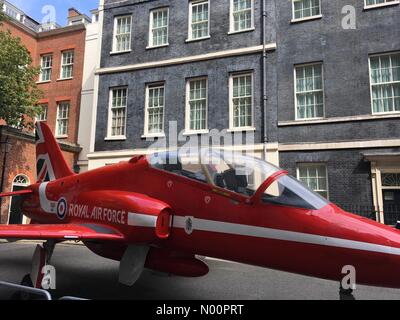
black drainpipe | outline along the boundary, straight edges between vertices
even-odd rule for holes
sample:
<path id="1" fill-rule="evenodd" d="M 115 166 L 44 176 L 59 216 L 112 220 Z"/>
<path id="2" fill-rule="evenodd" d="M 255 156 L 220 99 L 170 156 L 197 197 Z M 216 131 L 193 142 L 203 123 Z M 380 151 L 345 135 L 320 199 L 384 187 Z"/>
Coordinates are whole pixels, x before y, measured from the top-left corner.
<path id="1" fill-rule="evenodd" d="M 5 172 L 6 168 L 7 156 L 7 152 L 8 136 L 6 136 L 6 138 L 4 142 L 2 141 L 3 135 L 4 126 L 1 126 L 0 129 L 0 146 L 4 154 L 3 155 L 2 171 L 1 175 L 0 188 L 0 192 L 3 192 L 4 184 Z M 2 206 L 3 200 L 4 199 L 0 198 L 0 209 L 2 209 Z M 1 213 L 0 215 L 0 224 L 2 223 L 1 219 Z"/>
<path id="2" fill-rule="evenodd" d="M 266 42 L 266 22 L 267 16 L 265 0 L 262 0 L 262 39 L 263 51 L 262 56 L 263 54 L 262 61 L 262 98 L 263 102 L 262 106 L 263 124 L 263 142 L 265 145 L 268 141 L 267 126 L 268 126 L 267 119 L 267 104 L 268 100 L 267 93 L 267 59 L 268 57 L 266 47 L 267 43 Z M 264 153 L 266 151 L 264 145 Z"/>

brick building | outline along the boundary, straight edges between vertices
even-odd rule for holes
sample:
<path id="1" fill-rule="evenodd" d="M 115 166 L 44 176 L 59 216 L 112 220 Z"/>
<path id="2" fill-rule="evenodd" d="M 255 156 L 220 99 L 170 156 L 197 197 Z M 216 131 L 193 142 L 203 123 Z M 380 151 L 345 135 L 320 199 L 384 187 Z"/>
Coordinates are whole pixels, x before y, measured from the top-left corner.
<path id="1" fill-rule="evenodd" d="M 346 2 L 325 0 L 214 0 L 104 0 L 100 17 L 102 46 L 97 72 L 96 103 L 94 107 L 89 169 L 125 160 L 136 153 L 148 153 L 154 139 L 162 145 L 170 136 L 170 121 L 174 121 L 183 138 L 191 136 L 206 138 L 214 129 L 232 132 L 253 132 L 255 140 L 251 145 L 238 145 L 237 150 L 249 149 L 256 155 L 281 166 L 317 192 L 348 210 L 392 225 L 400 216 L 400 16 L 400 2 L 396 0 L 350 0 Z"/>
<path id="2" fill-rule="evenodd" d="M 3 9 L 9 19 L 3 23 L 2 29 L 9 30 L 15 36 L 20 38 L 31 54 L 34 65 L 41 67 L 41 73 L 37 82 L 38 87 L 43 93 L 43 98 L 38 102 L 43 108 L 43 112 L 37 120 L 46 121 L 60 143 L 65 156 L 71 168 L 77 169 L 78 155 L 81 149 L 78 145 L 78 132 L 84 62 L 86 30 L 86 24 L 91 23 L 90 19 L 73 8 L 69 9 L 68 24 L 65 28 L 53 23 L 42 25 L 8 2 L 5 2 Z M 3 124 L 0 128 L 1 141 L 0 166 L 2 191 L 11 191 L 35 182 L 36 176 L 36 170 L 34 136 L 33 132 L 19 130 L 7 127 Z M 2 199 L 0 223 L 21 223 L 23 219 L 18 209 L 18 199 Z"/>

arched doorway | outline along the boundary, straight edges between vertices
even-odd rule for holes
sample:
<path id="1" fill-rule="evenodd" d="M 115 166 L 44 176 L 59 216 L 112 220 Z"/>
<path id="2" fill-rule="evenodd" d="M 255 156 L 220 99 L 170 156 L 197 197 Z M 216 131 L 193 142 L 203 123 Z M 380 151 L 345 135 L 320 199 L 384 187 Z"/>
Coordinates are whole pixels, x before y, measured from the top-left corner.
<path id="1" fill-rule="evenodd" d="M 22 224 L 24 219 L 21 209 L 21 198 L 19 197 L 12 197 L 10 201 L 9 214 L 9 224 Z M 17 175 L 13 181 L 12 188 L 12 192 L 17 191 L 23 190 L 24 189 L 31 184 L 28 177 L 24 175 Z"/>

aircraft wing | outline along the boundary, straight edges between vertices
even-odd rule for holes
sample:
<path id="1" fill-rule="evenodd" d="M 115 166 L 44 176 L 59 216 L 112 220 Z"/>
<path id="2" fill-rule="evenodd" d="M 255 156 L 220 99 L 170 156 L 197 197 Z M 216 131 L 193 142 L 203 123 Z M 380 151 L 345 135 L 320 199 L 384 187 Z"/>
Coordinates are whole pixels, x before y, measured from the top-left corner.
<path id="1" fill-rule="evenodd" d="M 0 239 L 16 239 L 39 240 L 64 240 L 62 241 L 71 240 L 88 240 L 111 241 L 120 241 L 124 240 L 124 236 L 113 229 L 98 225 L 59 224 L 49 225 L 31 224 L 29 225 L 0 225 Z"/>

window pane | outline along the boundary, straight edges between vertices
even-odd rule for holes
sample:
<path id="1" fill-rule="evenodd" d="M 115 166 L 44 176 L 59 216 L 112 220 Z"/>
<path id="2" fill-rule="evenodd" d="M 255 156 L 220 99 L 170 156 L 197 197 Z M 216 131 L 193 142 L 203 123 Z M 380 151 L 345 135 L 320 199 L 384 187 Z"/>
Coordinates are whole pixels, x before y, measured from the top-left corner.
<path id="1" fill-rule="evenodd" d="M 116 28 L 114 32 L 114 42 L 115 40 L 114 50 L 118 52 L 122 51 L 126 51 L 130 50 L 131 28 L 131 18 L 130 16 L 128 17 L 120 17 L 116 18 Z"/>
<path id="2" fill-rule="evenodd" d="M 205 37 L 209 36 L 209 7 L 208 0 L 204 2 L 196 3 L 191 3 L 191 34 L 189 35 L 192 39 L 196 39 Z"/>
<path id="3" fill-rule="evenodd" d="M 233 85 L 232 92 L 233 99 L 232 104 L 233 108 L 232 112 L 233 118 L 233 127 L 253 127 L 253 119 L 252 112 L 253 108 L 252 83 L 252 75 L 242 75 L 240 76 L 234 76 L 232 81 Z"/>
<path id="4" fill-rule="evenodd" d="M 252 22 L 252 0 L 233 0 L 233 9 L 232 7 L 233 13 L 232 11 L 233 19 L 233 31 L 240 31 L 252 28 L 253 23 Z"/>
<path id="5" fill-rule="evenodd" d="M 318 118 L 324 116 L 324 94 L 323 90 L 322 67 L 321 63 L 314 65 L 296 67 L 296 92 L 297 114 L 297 119 Z"/>
<path id="6" fill-rule="evenodd" d="M 148 103 L 147 107 L 148 119 L 148 126 L 147 130 L 149 134 L 162 133 L 163 131 L 164 103 L 164 98 L 165 94 L 164 93 L 165 89 L 164 86 L 154 86 L 148 88 Z"/>
<path id="7" fill-rule="evenodd" d="M 152 41 L 151 45 L 153 46 L 157 46 L 164 45 L 168 43 L 168 9 L 161 9 L 163 10 L 154 11 L 150 14 L 152 14 L 152 24 L 151 37 Z"/>
<path id="8" fill-rule="evenodd" d="M 67 102 L 62 102 L 64 103 L 59 103 L 57 109 L 57 136 L 66 136 L 68 133 L 68 124 L 69 118 L 68 120 L 69 114 L 69 103 Z"/>
<path id="9" fill-rule="evenodd" d="M 322 164 L 302 164 L 298 166 L 298 179 L 301 181 L 311 189 L 326 198 L 328 194 L 328 185 L 327 180 L 326 169 L 326 165 Z"/>
<path id="10" fill-rule="evenodd" d="M 400 74 L 400 53 L 395 54 L 370 57 L 370 75 L 372 103 L 372 108 L 374 113 L 381 113 L 399 111 L 399 96 Z"/>
<path id="11" fill-rule="evenodd" d="M 192 131 L 203 130 L 207 130 L 207 79 L 202 79 L 198 80 L 193 80 L 189 82 L 189 129 Z"/>
<path id="12" fill-rule="evenodd" d="M 319 15 L 321 14 L 320 1 L 321 0 L 293 0 L 294 19 L 300 19 L 314 16 Z"/>
<path id="13" fill-rule="evenodd" d="M 113 89 L 111 93 L 112 98 L 111 111 L 111 136 L 124 136 L 125 134 L 126 113 L 127 105 L 127 88 L 120 88 L 118 89 Z"/>

